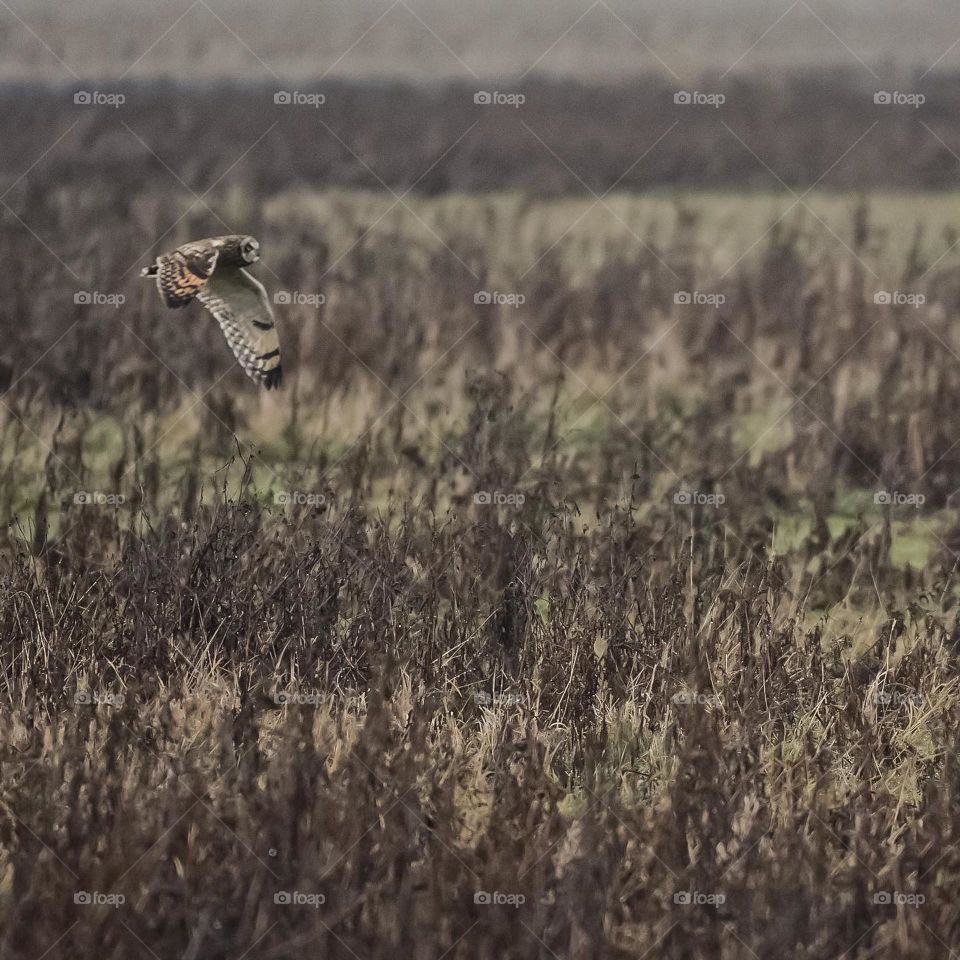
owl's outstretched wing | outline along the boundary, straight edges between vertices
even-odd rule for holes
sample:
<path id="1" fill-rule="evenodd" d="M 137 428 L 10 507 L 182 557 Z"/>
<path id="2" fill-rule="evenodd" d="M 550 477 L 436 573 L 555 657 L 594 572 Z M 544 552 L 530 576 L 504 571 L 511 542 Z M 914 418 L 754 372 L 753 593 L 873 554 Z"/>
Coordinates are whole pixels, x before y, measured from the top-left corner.
<path id="1" fill-rule="evenodd" d="M 218 321 L 229 345 L 248 376 L 270 389 L 280 386 L 282 375 L 279 342 L 272 311 L 266 291 L 262 284 L 242 268 L 221 266 L 196 292 L 196 297 Z"/>
<path id="2" fill-rule="evenodd" d="M 182 246 L 173 251 L 158 258 L 156 264 L 157 287 L 167 307 L 176 308 L 184 306 L 193 300 L 204 285 L 214 273 L 220 249 L 205 242 L 198 242 Z"/>

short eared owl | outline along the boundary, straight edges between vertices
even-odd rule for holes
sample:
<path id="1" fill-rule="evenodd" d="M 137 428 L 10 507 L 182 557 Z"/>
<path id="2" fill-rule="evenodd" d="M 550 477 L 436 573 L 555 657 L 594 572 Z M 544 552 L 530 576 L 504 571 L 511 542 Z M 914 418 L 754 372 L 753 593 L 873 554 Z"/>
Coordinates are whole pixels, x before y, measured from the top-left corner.
<path id="1" fill-rule="evenodd" d="M 153 265 L 142 270 L 141 277 L 155 277 L 162 300 L 170 308 L 183 307 L 195 298 L 215 317 L 238 361 L 249 376 L 269 389 L 280 386 L 282 373 L 279 343 L 272 310 L 264 286 L 243 268 L 259 260 L 259 242 L 251 236 L 231 235 L 190 242 L 158 257 Z"/>

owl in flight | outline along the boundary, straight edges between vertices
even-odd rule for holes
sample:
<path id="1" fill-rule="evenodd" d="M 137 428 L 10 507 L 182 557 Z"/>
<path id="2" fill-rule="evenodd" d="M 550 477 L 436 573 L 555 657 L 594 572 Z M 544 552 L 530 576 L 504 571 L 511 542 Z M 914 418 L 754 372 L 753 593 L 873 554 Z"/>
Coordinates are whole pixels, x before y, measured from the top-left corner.
<path id="1" fill-rule="evenodd" d="M 269 390 L 280 386 L 282 373 L 279 345 L 273 314 L 265 288 L 245 268 L 259 260 L 260 253 L 259 242 L 251 236 L 231 235 L 190 242 L 158 257 L 154 264 L 141 270 L 141 276 L 155 278 L 162 299 L 169 308 L 183 307 L 196 298 L 218 321 L 230 347 L 248 376 Z"/>

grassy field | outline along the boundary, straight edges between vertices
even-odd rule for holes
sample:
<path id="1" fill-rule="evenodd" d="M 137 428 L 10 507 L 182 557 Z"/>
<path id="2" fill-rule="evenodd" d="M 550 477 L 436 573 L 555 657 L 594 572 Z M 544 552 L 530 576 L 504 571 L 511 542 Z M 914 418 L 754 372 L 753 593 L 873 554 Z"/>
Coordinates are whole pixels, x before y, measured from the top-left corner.
<path id="1" fill-rule="evenodd" d="M 185 197 L 175 191 L 132 202 L 84 193 L 46 201 L 45 228 L 99 238 L 87 262 L 58 247 L 71 281 L 0 233 L 8 261 L 0 327 L 18 356 L 0 403 L 0 508 L 9 521 L 0 548 L 0 764 L 0 920 L 3 956 L 295 957 L 308 948 L 330 957 L 946 957 L 957 936 L 957 587 L 958 251 L 952 247 L 960 197 L 812 194 L 797 208 L 790 194 L 671 194 L 535 201 L 516 193 L 420 198 L 291 188 L 255 204 L 238 191 L 208 198 L 220 222 L 249 224 L 265 246 L 260 279 L 289 300 L 276 304 L 288 375 L 279 395 L 258 395 L 236 369 L 211 320 L 194 310 L 171 316 L 127 269 Z M 211 210 L 196 209 L 163 242 L 218 232 Z M 122 305 L 74 305 L 74 288 L 125 295 Z"/>

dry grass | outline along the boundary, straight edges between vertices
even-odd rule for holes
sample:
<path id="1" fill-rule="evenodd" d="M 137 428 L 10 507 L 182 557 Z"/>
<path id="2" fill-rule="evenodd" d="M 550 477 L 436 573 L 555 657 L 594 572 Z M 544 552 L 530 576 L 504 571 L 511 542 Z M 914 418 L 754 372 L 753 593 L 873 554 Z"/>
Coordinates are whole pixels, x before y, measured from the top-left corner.
<path id="1" fill-rule="evenodd" d="M 21 360 L 2 399 L 0 502 L 11 523 L 0 547 L 0 758 L 0 956 L 294 957 L 308 949 L 332 957 L 838 957 L 941 957 L 956 937 L 957 688 L 953 415 L 960 402 L 953 276 L 936 243 L 901 249 L 880 228 L 887 208 L 832 206 L 835 237 L 815 222 L 787 220 L 725 277 L 715 257 L 713 210 L 636 203 L 639 243 L 586 225 L 547 251 L 568 208 L 497 197 L 410 201 L 441 239 L 421 236 L 412 216 L 355 240 L 381 201 L 343 194 L 296 200 L 297 230 L 283 230 L 292 200 L 280 194 L 245 212 L 268 252 L 263 277 L 273 289 L 325 293 L 323 307 L 279 307 L 290 378 L 280 397 L 257 398 L 231 363 L 213 325 L 188 312 L 176 322 L 121 274 L 175 197 L 123 228 L 118 196 L 81 194 L 43 208 L 52 236 L 70 219 L 99 238 L 89 274 L 98 289 L 130 292 L 122 309 L 73 307 L 71 286 L 5 233 L 1 331 Z M 877 288 L 925 293 L 921 308 L 874 304 Z M 480 289 L 524 294 L 518 308 L 474 304 Z M 720 306 L 675 303 L 679 289 L 724 294 Z M 922 506 L 875 503 L 879 491 L 926 497 Z M 75 503 L 79 490 L 125 498 L 118 506 Z M 75 903 L 79 891 L 124 897 L 118 906 Z M 177 237 L 209 232 L 209 216 L 183 220 Z M 477 903 L 482 890 L 525 898 L 521 905 Z M 323 904 L 274 902 L 282 890 L 325 899 Z M 224 197 L 220 216 L 241 214 L 241 200 Z M 501 505 L 476 501 L 479 491 L 513 498 Z M 712 902 L 677 902 L 688 891 Z"/>

